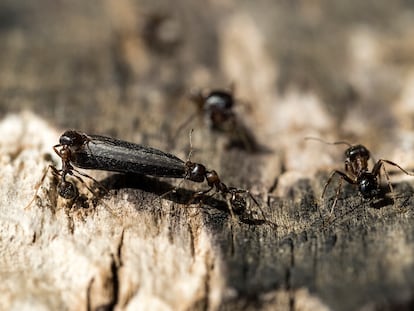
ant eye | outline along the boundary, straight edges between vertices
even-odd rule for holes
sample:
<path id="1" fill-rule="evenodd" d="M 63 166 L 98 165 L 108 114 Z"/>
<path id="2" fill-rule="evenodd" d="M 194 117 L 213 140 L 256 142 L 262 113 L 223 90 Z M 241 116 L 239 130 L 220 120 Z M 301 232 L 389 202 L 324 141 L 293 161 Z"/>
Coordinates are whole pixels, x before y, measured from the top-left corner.
<path id="1" fill-rule="evenodd" d="M 63 181 L 59 183 L 58 188 L 58 192 L 60 196 L 66 199 L 71 199 L 75 198 L 78 194 L 77 190 L 74 184 L 70 182 L 64 181 Z"/>

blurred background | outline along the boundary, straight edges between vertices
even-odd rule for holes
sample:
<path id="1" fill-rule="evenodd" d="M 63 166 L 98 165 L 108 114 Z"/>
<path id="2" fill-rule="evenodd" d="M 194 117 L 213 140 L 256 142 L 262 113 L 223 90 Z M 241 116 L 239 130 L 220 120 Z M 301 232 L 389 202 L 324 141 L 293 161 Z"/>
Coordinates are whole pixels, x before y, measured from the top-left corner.
<path id="1" fill-rule="evenodd" d="M 310 136 L 330 142 L 342 140 L 365 145 L 377 159 L 388 159 L 414 171 L 414 0 L 368 0 L 362 1 L 302 0 L 256 1 L 212 0 L 200 1 L 134 0 L 0 0 L 0 182 L 0 214 L 1 292 L 13 302 L 23 301 L 33 308 L 35 300 L 53 296 L 57 309 L 63 305 L 79 310 L 78 306 L 109 305 L 127 306 L 132 296 L 142 309 L 140 295 L 151 302 L 163 296 L 171 306 L 186 305 L 205 310 L 221 304 L 221 297 L 231 300 L 243 310 L 257 310 L 257 303 L 262 300 L 271 305 L 279 300 L 291 310 L 325 310 L 310 297 L 315 294 L 338 310 L 389 310 L 412 309 L 413 267 L 412 177 L 390 175 L 393 183 L 408 179 L 394 188 L 400 198 L 395 205 L 377 209 L 364 204 L 353 187 L 344 187 L 343 199 L 336 209 L 338 224 L 319 226 L 321 217 L 330 210 L 336 187 L 333 181 L 324 201 L 319 199 L 331 169 L 343 169 L 343 153 L 347 146 L 334 146 L 303 139 Z M 57 209 L 57 193 L 47 185 L 40 188 L 40 204 L 29 210 L 23 210 L 47 166 L 52 163 L 61 167 L 51 148 L 68 128 L 154 146 L 186 159 L 190 150 L 189 133 L 192 128 L 193 160 L 216 170 L 227 185 L 250 190 L 262 205 L 265 215 L 278 225 L 277 229 L 228 221 L 227 214 L 213 208 L 196 211 L 163 199 L 150 188 L 157 183 L 123 186 L 121 176 L 113 178 L 122 184 L 93 209 Z M 258 151 L 229 145 L 228 133 L 212 132 L 188 95 L 194 90 L 232 89 L 236 100 L 234 111 L 240 124 L 257 140 Z M 178 181 L 167 182 L 186 189 L 206 189 L 207 185 Z M 394 304 L 388 309 L 380 305 L 385 301 L 409 302 L 403 305 Z M 102 182 L 105 173 L 93 171 L 92 176 Z M 106 211 L 107 205 L 121 217 Z M 405 214 L 396 207 L 408 207 Z M 138 178 L 144 184 L 150 179 Z"/>
<path id="2" fill-rule="evenodd" d="M 233 84 L 238 116 L 268 150 L 280 155 L 283 160 L 275 166 L 285 170 L 305 171 L 343 163 L 340 156 L 344 149 L 303 141 L 304 136 L 317 136 L 329 141 L 344 140 L 364 144 L 375 153 L 404 165 L 412 166 L 414 139 L 412 134 L 414 110 L 412 85 L 414 81 L 413 1 L 330 1 L 326 0 L 286 1 L 254 1 L 212 0 L 201 3 L 187 0 L 171 1 L 86 1 L 44 0 L 34 2 L 10 0 L 2 0 L 0 6 L 0 115 L 30 110 L 58 129 L 75 128 L 86 132 L 103 134 L 171 150 L 178 142 L 172 140 L 173 135 L 188 146 L 188 129 L 195 128 L 195 148 L 207 149 L 216 143 L 203 140 L 203 118 L 197 117 L 186 123 L 198 110 L 188 99 L 189 90 L 227 89 Z M 326 155 L 336 151 L 334 159 Z"/>

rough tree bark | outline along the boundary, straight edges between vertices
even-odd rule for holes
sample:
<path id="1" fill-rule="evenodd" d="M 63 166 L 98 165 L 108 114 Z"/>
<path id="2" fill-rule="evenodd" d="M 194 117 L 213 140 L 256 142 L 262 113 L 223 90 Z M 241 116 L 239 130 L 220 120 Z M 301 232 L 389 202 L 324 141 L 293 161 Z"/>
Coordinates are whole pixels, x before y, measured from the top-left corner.
<path id="1" fill-rule="evenodd" d="M 411 310 L 414 306 L 414 277 L 413 182 L 408 176 L 399 177 L 390 169 L 396 200 L 392 202 L 390 193 L 376 201 L 363 200 L 353 186 L 344 186 L 333 215 L 328 217 L 338 183 L 333 182 L 323 201 L 320 196 L 330 170 L 343 167 L 342 148 L 302 140 L 306 135 L 319 136 L 331 141 L 346 137 L 368 146 L 375 153 L 413 169 L 412 113 L 410 109 L 409 75 L 404 75 L 399 84 L 389 82 L 403 71 L 393 55 L 408 67 L 412 62 L 409 44 L 382 36 L 389 48 L 378 47 L 383 43 L 376 36 L 350 27 L 347 20 L 333 22 L 341 10 L 330 6 L 333 19 L 324 20 L 323 4 L 270 4 L 252 9 L 248 4 L 225 3 L 197 4 L 183 0 L 172 10 L 164 1 L 158 5 L 126 1 L 82 3 L 82 1 L 54 4 L 43 1 L 41 7 L 21 1 L 7 1 L 0 5 L 2 56 L 0 62 L 0 110 L 4 116 L 0 122 L 0 310 Z M 221 196 L 217 194 L 207 198 L 200 204 L 186 204 L 195 192 L 208 186 L 185 181 L 87 171 L 110 191 L 101 195 L 92 195 L 82 183 L 77 183 L 81 195 L 71 202 L 57 196 L 56 181 L 49 170 L 32 202 L 36 187 L 49 165 L 61 166 L 52 148 L 65 128 L 75 128 L 90 133 L 103 134 L 160 148 L 186 159 L 189 149 L 188 131 L 194 127 L 192 160 L 217 170 L 225 184 L 250 190 L 264 212 L 265 221 L 231 217 Z M 229 87 L 231 81 L 236 83 L 238 117 L 249 126 L 265 149 L 256 153 L 226 147 L 229 137 L 212 133 L 204 126 L 202 118 L 194 117 L 188 126 L 180 127 L 196 109 L 184 99 L 184 92 L 197 85 Z M 379 1 L 377 21 L 389 21 L 407 10 L 402 4 L 389 12 L 386 1 Z M 343 48 L 330 55 L 331 36 L 322 31 L 325 25 L 335 28 L 341 45 L 355 49 L 348 56 Z M 306 31 L 312 25 L 320 32 L 321 42 L 316 44 Z M 254 202 L 249 200 L 253 218 L 263 220 Z M 347 15 L 364 12 L 355 0 Z M 358 53 L 361 43 L 370 54 L 370 63 Z M 362 77 L 368 73 L 374 76 L 368 84 Z M 382 67 L 379 60 L 386 60 L 391 69 Z M 292 17 L 298 18 L 291 33 Z M 311 21 L 325 20 L 319 27 Z M 398 101 L 393 107 L 387 105 L 390 100 Z M 270 34 L 278 33 L 278 41 Z"/>

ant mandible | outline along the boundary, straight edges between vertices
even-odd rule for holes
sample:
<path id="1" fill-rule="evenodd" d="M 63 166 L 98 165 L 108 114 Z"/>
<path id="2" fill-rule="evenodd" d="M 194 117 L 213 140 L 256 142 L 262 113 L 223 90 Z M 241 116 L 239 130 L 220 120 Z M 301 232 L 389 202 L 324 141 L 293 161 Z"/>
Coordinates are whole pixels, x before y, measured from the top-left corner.
<path id="1" fill-rule="evenodd" d="M 328 186 L 335 175 L 339 175 L 340 181 L 336 191 L 335 199 L 331 207 L 330 213 L 332 214 L 338 200 L 343 180 L 344 180 L 350 184 L 358 186 L 358 190 L 364 199 L 372 199 L 377 197 L 381 192 L 380 186 L 381 174 L 381 168 L 382 168 L 387 180 L 387 184 L 393 197 L 393 201 L 395 202 L 395 198 L 394 193 L 385 164 L 388 164 L 396 167 L 407 175 L 414 176 L 414 173 L 408 172 L 399 165 L 391 161 L 383 159 L 378 160 L 374 165 L 372 171 L 369 171 L 368 166 L 368 161 L 370 158 L 370 152 L 366 147 L 360 144 L 354 145 L 344 141 L 340 141 L 332 143 L 326 142 L 320 139 L 311 137 L 307 137 L 306 140 L 313 139 L 328 144 L 343 144 L 348 146 L 344 154 L 345 156 L 345 172 L 338 170 L 332 171 L 323 189 L 321 197 L 323 199 Z"/>

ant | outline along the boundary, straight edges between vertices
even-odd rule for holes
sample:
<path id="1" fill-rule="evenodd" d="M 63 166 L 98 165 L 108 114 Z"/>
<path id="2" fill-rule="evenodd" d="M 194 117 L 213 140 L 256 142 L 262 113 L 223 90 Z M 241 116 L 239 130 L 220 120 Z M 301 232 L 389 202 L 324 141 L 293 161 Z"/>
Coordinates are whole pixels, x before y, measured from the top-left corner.
<path id="1" fill-rule="evenodd" d="M 233 187 L 229 187 L 222 182 L 217 172 L 214 170 L 209 171 L 203 164 L 191 162 L 192 148 L 192 129 L 190 132 L 190 152 L 187 160 L 185 163 L 185 179 L 200 183 L 206 181 L 209 187 L 207 190 L 196 192 L 190 202 L 197 198 L 205 195 L 214 189 L 226 199 L 229 210 L 232 217 L 236 214 L 241 215 L 246 215 L 246 211 L 247 203 L 243 195 L 248 194 L 249 196 L 258 207 L 263 218 L 265 220 L 264 213 L 256 199 L 252 196 L 248 190 L 240 189 Z"/>
<path id="2" fill-rule="evenodd" d="M 184 178 L 196 182 L 202 182 L 206 181 L 209 187 L 207 190 L 196 192 L 193 197 L 191 201 L 198 197 L 203 196 L 210 192 L 211 190 L 215 189 L 215 191 L 223 195 L 223 196 L 227 201 L 228 208 L 232 217 L 236 214 L 240 215 L 245 213 L 247 204 L 242 194 L 249 194 L 250 197 L 259 208 L 261 212 L 262 216 L 264 216 L 264 214 L 255 198 L 252 196 L 248 190 L 239 189 L 234 187 L 229 187 L 222 182 L 217 172 L 214 170 L 209 171 L 204 165 L 187 161 L 185 164 L 187 172 Z"/>
<path id="3" fill-rule="evenodd" d="M 188 98 L 197 105 L 197 113 L 203 116 L 206 123 L 211 130 L 218 132 L 227 133 L 230 137 L 229 147 L 237 147 L 245 150 L 249 152 L 254 152 L 261 151 L 262 148 L 259 144 L 251 131 L 236 115 L 234 108 L 236 100 L 234 98 L 234 84 L 231 84 L 230 90 L 218 89 L 207 92 L 200 90 L 194 90 L 190 91 Z M 194 116 L 192 115 L 180 128 L 189 122 Z"/>
<path id="4" fill-rule="evenodd" d="M 113 138 L 95 135 L 89 135 L 73 130 L 69 130 L 62 134 L 57 145 L 53 146 L 53 150 L 62 159 L 62 166 L 60 170 L 50 165 L 53 175 L 59 178 L 59 182 L 57 186 L 58 194 L 66 199 L 74 199 L 78 194 L 76 186 L 66 179 L 67 175 L 71 175 L 84 183 L 81 176 L 89 178 L 99 185 L 101 184 L 90 176 L 78 171 L 74 166 L 86 169 L 95 169 L 113 171 L 125 173 L 136 173 L 150 175 L 158 177 L 166 177 L 187 179 L 197 183 L 207 182 L 209 189 L 195 193 L 193 199 L 206 194 L 214 189 L 226 198 L 231 215 L 235 213 L 245 215 L 247 203 L 243 196 L 249 191 L 226 186 L 214 170 L 208 171 L 204 165 L 190 161 L 192 151 L 190 151 L 188 160 L 184 161 L 170 154 L 148 147 L 118 140 Z M 48 171 L 47 169 L 39 184 L 42 183 Z M 94 193 L 87 185 L 89 192 Z M 190 146 L 191 144 L 191 131 L 190 133 Z M 256 204 L 256 200 L 250 195 Z"/>
<path id="5" fill-rule="evenodd" d="M 206 94 L 199 90 L 192 90 L 189 95 L 189 99 L 194 102 L 197 106 L 198 110 L 203 112 L 206 122 L 211 129 L 216 130 L 223 131 L 227 131 L 233 129 L 236 125 L 236 116 L 233 110 L 234 102 L 235 102 L 232 89 L 230 92 L 223 90 L 214 90 Z"/>
<path id="6" fill-rule="evenodd" d="M 345 141 L 341 141 L 330 143 L 317 138 L 307 137 L 306 140 L 316 140 L 328 144 L 335 144 L 333 145 L 343 144 L 348 146 L 344 153 L 345 157 L 345 172 L 338 170 L 332 171 L 323 189 L 321 198 L 323 198 L 328 186 L 335 175 L 339 175 L 340 181 L 336 193 L 335 199 L 331 207 L 330 213 L 332 214 L 338 200 L 343 180 L 344 180 L 350 184 L 358 186 L 359 193 L 361 194 L 364 199 L 372 199 L 378 197 L 381 192 L 380 186 L 381 182 L 381 168 L 382 168 L 387 180 L 387 184 L 395 202 L 395 196 L 385 164 L 388 164 L 396 167 L 407 175 L 414 176 L 414 174 L 407 171 L 398 164 L 388 160 L 382 159 L 378 160 L 374 165 L 373 169 L 369 171 L 368 166 L 368 162 L 370 158 L 370 152 L 366 147 L 360 144 L 356 145 L 352 145 Z"/>
<path id="7" fill-rule="evenodd" d="M 78 192 L 76 187 L 73 183 L 66 180 L 66 176 L 69 175 L 74 177 L 78 179 L 81 183 L 85 184 L 86 188 L 92 193 L 95 192 L 87 186 L 84 181 L 80 176 L 74 174 L 74 172 L 80 175 L 88 178 L 101 187 L 106 191 L 107 191 L 99 182 L 92 177 L 79 171 L 73 167 L 71 163 L 72 157 L 72 152 L 70 147 L 75 146 L 79 146 L 86 145 L 91 139 L 85 134 L 81 134 L 76 136 L 72 136 L 62 135 L 59 140 L 59 144 L 53 146 L 53 149 L 57 155 L 61 158 L 62 164 L 62 168 L 59 170 L 53 166 L 49 166 L 52 170 L 54 175 L 61 178 L 57 187 L 59 195 L 66 199 L 73 199 L 78 196 Z"/>
<path id="8" fill-rule="evenodd" d="M 76 178 L 82 183 L 85 184 L 86 188 L 92 193 L 95 192 L 87 186 L 82 178 L 74 173 L 75 172 L 80 175 L 88 178 L 92 180 L 100 186 L 99 182 L 92 177 L 75 169 L 70 162 L 72 158 L 72 152 L 69 146 L 78 146 L 87 144 L 89 141 L 88 135 L 83 134 L 78 136 L 69 138 L 63 134 L 59 140 L 59 144 L 54 145 L 53 148 L 54 152 L 61 158 L 62 168 L 58 170 L 54 165 L 49 165 L 38 184 L 36 187 L 36 191 L 34 197 L 27 206 L 27 207 L 31 205 L 37 194 L 40 186 L 41 186 L 50 168 L 52 170 L 52 174 L 59 179 L 57 187 L 58 194 L 65 199 L 72 200 L 76 198 L 79 194 L 77 188 L 74 183 L 66 180 L 67 174 Z"/>

